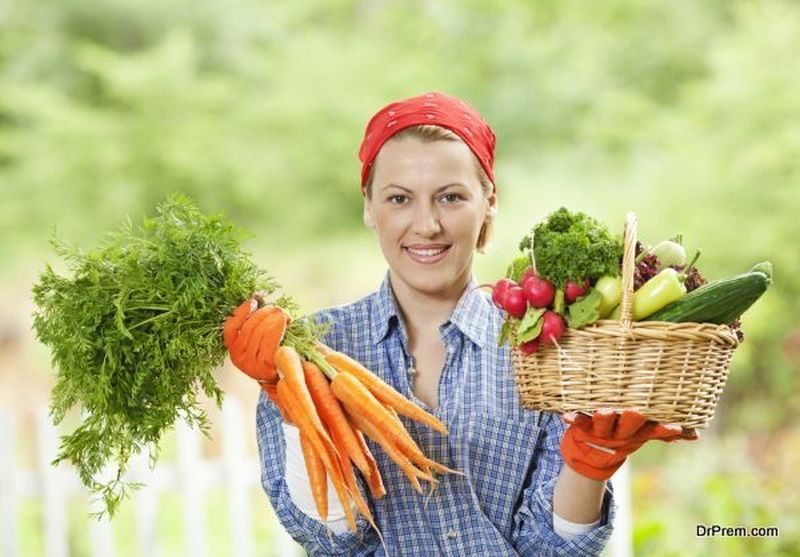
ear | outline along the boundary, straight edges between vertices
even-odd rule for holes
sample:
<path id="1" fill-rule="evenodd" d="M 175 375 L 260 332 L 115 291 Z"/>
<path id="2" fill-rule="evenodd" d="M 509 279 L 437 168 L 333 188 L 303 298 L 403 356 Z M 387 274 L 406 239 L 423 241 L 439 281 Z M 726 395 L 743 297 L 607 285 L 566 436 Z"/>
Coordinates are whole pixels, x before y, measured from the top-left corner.
<path id="1" fill-rule="evenodd" d="M 495 193 L 491 193 L 487 198 L 487 203 L 488 205 L 486 215 L 486 220 L 493 220 L 497 213 L 497 197 Z"/>
<path id="2" fill-rule="evenodd" d="M 364 201 L 362 218 L 365 225 L 369 228 L 374 229 L 375 227 L 375 223 L 370 206 L 370 202 L 365 195 L 363 201 Z"/>

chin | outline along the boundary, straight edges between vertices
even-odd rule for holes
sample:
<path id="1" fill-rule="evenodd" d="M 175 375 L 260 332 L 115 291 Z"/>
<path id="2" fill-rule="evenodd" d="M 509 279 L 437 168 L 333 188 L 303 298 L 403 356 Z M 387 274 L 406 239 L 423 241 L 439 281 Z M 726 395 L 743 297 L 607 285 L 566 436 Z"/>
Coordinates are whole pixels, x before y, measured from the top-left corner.
<path id="1" fill-rule="evenodd" d="M 400 272 L 394 273 L 405 283 L 412 289 L 430 296 L 445 294 L 452 288 L 456 281 L 456 273 L 450 269 L 442 269 L 434 271 L 429 271 L 405 268 Z"/>

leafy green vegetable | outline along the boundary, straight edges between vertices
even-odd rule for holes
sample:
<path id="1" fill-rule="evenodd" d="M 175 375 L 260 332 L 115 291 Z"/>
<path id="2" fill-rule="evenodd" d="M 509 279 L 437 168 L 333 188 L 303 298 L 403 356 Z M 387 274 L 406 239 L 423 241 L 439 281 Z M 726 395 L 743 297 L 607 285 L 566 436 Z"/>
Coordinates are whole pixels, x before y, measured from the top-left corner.
<path id="1" fill-rule="evenodd" d="M 507 342 L 511 337 L 514 331 L 515 327 L 515 319 L 510 316 L 507 316 L 502 325 L 501 330 L 498 341 L 498 346 L 501 346 Z"/>
<path id="2" fill-rule="evenodd" d="M 55 251 L 66 260 L 71 277 L 60 276 L 48 264 L 33 290 L 35 304 L 34 328 L 40 341 L 50 347 L 58 380 L 52 392 L 51 410 L 55 423 L 61 422 L 72 407 L 80 404 L 85 418 L 73 433 L 64 436 L 56 462 L 71 461 L 86 486 L 103 498 L 110 515 L 134 485 L 123 480 L 129 458 L 144 448 L 157 456 L 159 440 L 179 417 L 207 432 L 207 418 L 197 399 L 202 392 L 221 405 L 222 395 L 212 372 L 222 363 L 225 353 L 220 327 L 235 307 L 258 291 L 269 294 L 276 290 L 277 284 L 256 267 L 239 245 L 246 235 L 217 216 L 204 216 L 186 197 L 176 193 L 157 208 L 157 217 L 145 219 L 138 231 L 129 223 L 116 232 L 109 234 L 99 248 L 85 252 L 54 240 Z M 98 475 L 110 460 L 117 466 L 112 480 L 98 480 Z M 290 299 L 284 297 L 274 302 L 291 312 L 295 309 Z M 312 334 L 298 326 L 301 338 Z"/>
<path id="3" fill-rule="evenodd" d="M 529 307 L 518 326 L 516 334 L 516 345 L 532 340 L 540 335 L 543 323 L 542 317 L 546 311 L 546 308 L 539 308 Z"/>
<path id="4" fill-rule="evenodd" d="M 533 234 L 525 237 L 520 244 L 520 250 L 529 252 L 532 248 L 538 274 L 551 282 L 558 288 L 563 287 L 568 279 L 580 284 L 586 278 L 593 280 L 603 275 L 617 276 L 619 272 L 619 264 L 622 254 L 622 243 L 620 235 L 612 236 L 607 227 L 582 212 L 573 213 L 562 207 L 548 216 L 546 220 L 534 227 Z"/>
<path id="5" fill-rule="evenodd" d="M 577 329 L 595 322 L 600 318 L 600 307 L 602 300 L 602 296 L 599 291 L 595 289 L 591 289 L 588 293 L 569 305 L 566 317 L 567 323 L 570 328 Z"/>
<path id="6" fill-rule="evenodd" d="M 506 272 L 506 277 L 517 283 L 519 282 L 525 269 L 532 265 L 530 257 L 527 255 L 526 255 L 515 258 L 509 266 Z"/>

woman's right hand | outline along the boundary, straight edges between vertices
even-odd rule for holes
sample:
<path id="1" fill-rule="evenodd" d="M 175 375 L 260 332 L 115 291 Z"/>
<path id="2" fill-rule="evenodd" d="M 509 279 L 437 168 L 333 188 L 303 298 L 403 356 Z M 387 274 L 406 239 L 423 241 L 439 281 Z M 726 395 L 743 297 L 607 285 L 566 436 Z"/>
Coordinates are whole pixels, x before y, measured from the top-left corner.
<path id="1" fill-rule="evenodd" d="M 274 356 L 290 323 L 290 317 L 279 306 L 269 305 L 258 308 L 257 299 L 248 299 L 235 309 L 225 322 L 223 328 L 223 339 L 233 364 L 243 372 L 257 381 L 272 401 L 278 406 L 285 418 L 285 414 L 277 394 L 276 386 L 279 378 L 274 360 Z"/>

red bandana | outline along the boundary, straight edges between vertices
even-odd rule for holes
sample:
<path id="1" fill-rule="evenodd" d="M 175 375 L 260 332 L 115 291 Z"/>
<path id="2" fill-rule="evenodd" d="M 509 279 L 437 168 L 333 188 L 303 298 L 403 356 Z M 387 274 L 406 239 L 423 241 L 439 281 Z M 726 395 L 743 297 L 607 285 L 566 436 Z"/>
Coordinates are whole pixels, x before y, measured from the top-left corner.
<path id="1" fill-rule="evenodd" d="M 361 180 L 362 193 L 364 193 L 367 177 L 371 166 L 380 149 L 387 140 L 404 128 L 421 124 L 430 124 L 447 128 L 459 136 L 474 153 L 489 178 L 494 186 L 493 165 L 496 136 L 480 114 L 465 102 L 457 98 L 438 92 L 431 92 L 422 95 L 388 104 L 376 113 L 368 123 L 359 152 L 359 158 L 362 163 Z"/>

